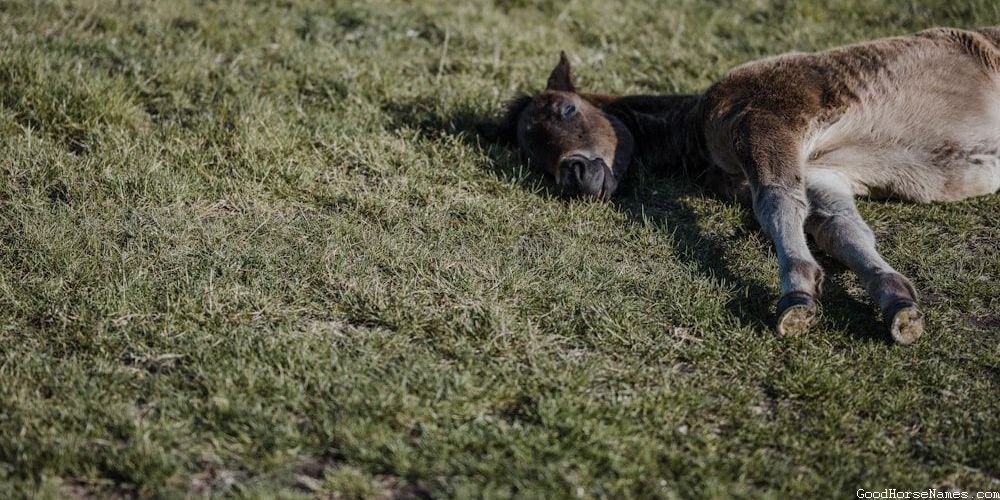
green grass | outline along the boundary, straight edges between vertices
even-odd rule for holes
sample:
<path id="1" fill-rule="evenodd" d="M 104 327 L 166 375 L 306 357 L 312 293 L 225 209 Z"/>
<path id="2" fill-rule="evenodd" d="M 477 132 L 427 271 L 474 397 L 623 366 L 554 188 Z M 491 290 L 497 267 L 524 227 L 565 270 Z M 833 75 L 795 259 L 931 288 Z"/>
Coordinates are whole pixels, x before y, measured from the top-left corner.
<path id="1" fill-rule="evenodd" d="M 286 0 L 282 2 L 9 1 L 0 2 L 0 496 L 285 496 L 586 497 L 853 496 L 856 489 L 1000 489 L 1000 196 L 932 206 L 864 201 L 859 204 L 888 260 L 916 283 L 927 315 L 927 334 L 912 348 L 892 346 L 856 278 L 829 260 L 823 320 L 805 338 L 777 339 L 771 326 L 778 285 L 774 252 L 746 213 L 677 179 L 660 179 L 635 171 L 617 203 L 565 202 L 508 151 L 479 139 L 470 128 L 476 117 L 493 116 L 514 92 L 540 89 L 561 48 L 573 55 L 581 88 L 618 93 L 698 91 L 737 63 L 790 50 L 810 50 L 930 27 L 998 24 L 1000 7 L 992 0 L 871 3 L 865 0 L 612 2 L 499 0 L 493 3 Z"/>

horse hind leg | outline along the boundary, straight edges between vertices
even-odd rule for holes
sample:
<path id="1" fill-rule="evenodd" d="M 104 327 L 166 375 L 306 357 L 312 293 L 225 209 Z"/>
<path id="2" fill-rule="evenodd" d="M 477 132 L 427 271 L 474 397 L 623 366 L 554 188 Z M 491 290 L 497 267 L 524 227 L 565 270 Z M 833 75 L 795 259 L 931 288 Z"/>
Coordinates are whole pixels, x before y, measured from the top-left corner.
<path id="1" fill-rule="evenodd" d="M 892 337 L 899 344 L 911 344 L 923 333 L 923 315 L 917 303 L 916 292 L 909 280 L 893 269 L 877 251 L 874 235 L 858 212 L 854 202 L 854 195 L 849 182 L 839 173 L 827 171 L 814 171 L 809 174 L 806 180 L 810 211 L 805 227 L 822 250 L 847 266 L 857 275 L 869 293 L 880 307 Z"/>

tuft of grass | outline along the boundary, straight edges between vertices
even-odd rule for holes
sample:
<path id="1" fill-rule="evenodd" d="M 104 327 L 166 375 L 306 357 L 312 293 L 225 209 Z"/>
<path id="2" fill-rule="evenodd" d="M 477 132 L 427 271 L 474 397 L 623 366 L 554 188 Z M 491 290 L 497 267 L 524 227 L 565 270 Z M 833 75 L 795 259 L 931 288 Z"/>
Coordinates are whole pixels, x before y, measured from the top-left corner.
<path id="1" fill-rule="evenodd" d="M 536 497 L 849 496 L 859 488 L 1000 490 L 1000 422 L 995 405 L 1000 376 L 1000 197 L 990 196 L 947 205 L 860 202 L 887 259 L 914 281 L 923 298 L 929 332 L 909 349 L 892 346 L 856 278 L 830 260 L 824 318 L 806 338 L 780 339 L 770 329 L 778 282 L 773 250 L 742 210 L 704 195 L 687 182 L 634 172 L 616 203 L 565 202 L 509 151 L 478 139 L 469 125 L 494 114 L 514 92 L 538 90 L 562 48 L 572 54 L 582 88 L 617 93 L 696 92 L 739 62 L 791 50 L 811 50 L 936 26 L 996 25 L 1000 9 L 994 1 L 670 1 L 320 2 L 115 2 L 12 0 L 0 3 L 0 467 L 0 497 L 131 496 Z"/>

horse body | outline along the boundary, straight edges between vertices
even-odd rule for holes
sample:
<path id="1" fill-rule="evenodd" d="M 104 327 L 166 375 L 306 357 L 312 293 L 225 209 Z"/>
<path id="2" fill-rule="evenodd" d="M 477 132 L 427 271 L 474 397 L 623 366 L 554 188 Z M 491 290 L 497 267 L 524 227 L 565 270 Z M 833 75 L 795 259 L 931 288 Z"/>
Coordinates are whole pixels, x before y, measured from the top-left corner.
<path id="1" fill-rule="evenodd" d="M 782 295 L 777 306 L 777 331 L 789 335 L 807 330 L 814 321 L 824 273 L 807 247 L 806 234 L 811 235 L 820 248 L 852 269 L 879 305 L 895 341 L 909 344 L 923 332 L 923 322 L 914 287 L 877 253 L 874 236 L 855 208 L 854 196 L 890 197 L 917 202 L 953 201 L 1000 191 L 1000 27 L 970 31 L 939 28 L 911 35 L 852 45 L 812 54 L 791 53 L 738 66 L 703 93 L 690 96 L 610 96 L 576 93 L 568 60 L 563 56 L 543 94 L 514 100 L 498 129 L 559 183 L 577 194 L 602 198 L 612 195 L 634 156 L 654 168 L 678 170 L 697 177 L 721 195 L 748 202 L 764 232 L 774 241 L 778 256 Z"/>
<path id="2" fill-rule="evenodd" d="M 767 135 L 768 131 L 748 131 L 724 117 L 744 113 L 753 115 L 772 114 L 784 117 L 784 126 L 798 135 L 799 167 L 808 176 L 811 171 L 836 172 L 850 182 L 854 194 L 919 202 L 952 201 L 997 191 L 1000 187 L 1000 29 L 973 31 L 934 29 L 914 35 L 849 46 L 815 54 L 788 54 L 739 66 L 706 93 L 708 99 L 705 124 L 713 145 L 708 152 L 714 165 L 731 174 L 741 173 L 744 164 L 730 148 L 745 134 Z"/>

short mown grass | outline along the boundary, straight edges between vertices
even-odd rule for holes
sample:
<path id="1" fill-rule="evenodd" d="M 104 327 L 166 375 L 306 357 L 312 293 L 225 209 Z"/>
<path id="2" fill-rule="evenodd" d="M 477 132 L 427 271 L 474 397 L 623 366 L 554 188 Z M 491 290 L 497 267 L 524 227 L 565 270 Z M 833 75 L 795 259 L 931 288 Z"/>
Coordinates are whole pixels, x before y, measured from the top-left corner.
<path id="1" fill-rule="evenodd" d="M 562 1 L 428 2 L 44 1 L 0 1 L 0 497 L 134 496 L 533 497 L 852 497 L 858 488 L 1000 490 L 1000 196 L 932 206 L 866 201 L 859 203 L 888 260 L 916 283 L 927 315 L 927 332 L 914 347 L 892 346 L 856 278 L 829 259 L 823 321 L 805 338 L 780 339 L 771 331 L 778 284 L 774 251 L 746 213 L 679 179 L 660 179 L 635 170 L 617 203 L 566 202 L 508 151 L 478 137 L 471 127 L 516 92 L 538 90 L 562 48 L 571 53 L 582 88 L 617 93 L 697 92 L 737 63 L 790 50 L 810 50 L 940 25 L 968 27 L 1000 23 L 1000 8 L 994 0 L 945 1 Z"/>

